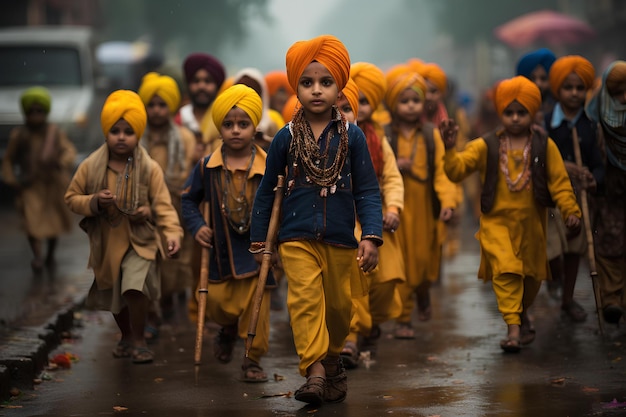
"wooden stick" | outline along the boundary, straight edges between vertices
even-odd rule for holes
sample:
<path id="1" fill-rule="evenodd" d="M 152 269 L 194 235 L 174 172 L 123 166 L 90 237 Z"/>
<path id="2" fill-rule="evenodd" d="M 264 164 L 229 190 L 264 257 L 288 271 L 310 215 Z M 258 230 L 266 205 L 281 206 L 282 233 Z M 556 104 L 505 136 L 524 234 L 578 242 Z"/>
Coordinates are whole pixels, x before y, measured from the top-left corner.
<path id="1" fill-rule="evenodd" d="M 284 175 L 278 175 L 277 184 L 274 190 L 275 194 L 266 238 L 265 246 L 256 289 L 253 301 L 253 307 L 248 328 L 248 336 L 246 340 L 245 353 L 245 357 L 248 358 L 250 349 L 254 338 L 256 334 L 256 329 L 258 322 L 260 309 L 265 289 L 267 277 L 271 268 L 272 256 L 276 242 L 279 227 L 281 207 L 284 190 Z"/>
<path id="2" fill-rule="evenodd" d="M 204 324 L 205 320 L 206 304 L 208 289 L 209 261 L 210 249 L 202 246 L 201 259 L 198 294 L 198 308 L 197 327 L 195 345 L 194 361 L 196 366 L 200 365 L 201 361 L 202 348 Z M 207 226 L 209 225 L 209 206 L 210 202 L 203 202 L 202 212 L 204 220 Z"/>
<path id="3" fill-rule="evenodd" d="M 581 188 L 580 193 L 582 214 L 588 248 L 587 252 L 589 265 L 589 269 L 592 282 L 600 334 L 604 336 L 604 325 L 600 310 L 602 305 L 599 285 L 597 281 L 598 276 L 596 267 L 594 245 L 593 236 L 591 228 L 591 222 L 586 189 L 587 183 L 585 176 L 581 177 Z M 573 145 L 576 163 L 579 168 L 583 168 L 579 139 L 576 127 L 572 128 L 573 140 Z"/>

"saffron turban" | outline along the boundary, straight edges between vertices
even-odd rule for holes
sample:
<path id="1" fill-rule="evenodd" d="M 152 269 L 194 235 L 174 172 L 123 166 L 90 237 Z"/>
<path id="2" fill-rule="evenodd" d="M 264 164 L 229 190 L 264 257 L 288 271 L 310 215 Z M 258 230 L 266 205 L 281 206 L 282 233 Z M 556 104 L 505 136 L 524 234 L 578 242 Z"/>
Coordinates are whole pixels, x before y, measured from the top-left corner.
<path id="1" fill-rule="evenodd" d="M 282 113 L 283 118 L 286 123 L 290 122 L 293 118 L 293 114 L 294 115 L 301 105 L 298 99 L 297 95 L 294 94 L 289 97 L 285 104 L 283 108 Z"/>
<path id="2" fill-rule="evenodd" d="M 299 81 L 302 74 L 308 65 L 314 61 L 318 62 L 328 69 L 337 85 L 339 91 L 343 90 L 348 80 L 350 71 L 350 59 L 348 51 L 342 42 L 332 35 L 323 35 L 309 40 L 296 42 L 288 50 L 286 56 L 286 67 L 289 83 L 295 92 L 297 89 Z"/>
<path id="3" fill-rule="evenodd" d="M 103 106 L 101 114 L 101 127 L 106 138 L 112 126 L 122 118 L 129 123 L 137 137 L 141 138 L 145 129 L 147 121 L 147 116 L 145 106 L 137 93 L 129 90 L 116 90 L 108 96 Z"/>
<path id="4" fill-rule="evenodd" d="M 186 58 L 183 65 L 185 76 L 187 83 L 191 81 L 196 73 L 201 69 L 205 70 L 210 74 L 217 84 L 218 88 L 222 85 L 226 76 L 224 67 L 220 61 L 211 55 L 203 53 L 193 53 Z"/>
<path id="5" fill-rule="evenodd" d="M 411 71 L 416 72 L 419 74 L 421 74 L 422 69 L 425 64 L 424 63 L 421 59 L 417 58 L 411 58 L 407 60 L 406 64 L 409 68 Z"/>
<path id="6" fill-rule="evenodd" d="M 585 86 L 586 91 L 592 87 L 595 77 L 595 71 L 593 66 L 589 60 L 577 55 L 571 55 L 562 57 L 556 60 L 550 69 L 549 78 L 551 90 L 556 98 L 560 97 L 558 93 L 561 86 L 569 74 L 574 73 L 578 75 Z"/>
<path id="7" fill-rule="evenodd" d="M 51 106 L 51 97 L 49 91 L 44 87 L 39 86 L 35 86 L 27 89 L 22 93 L 21 98 L 21 105 L 24 113 L 28 113 L 34 104 L 38 104 L 42 106 L 46 114 L 48 114 L 50 110 Z"/>
<path id="8" fill-rule="evenodd" d="M 527 78 L 523 76 L 516 76 L 502 81 L 497 85 L 494 96 L 494 102 L 498 115 L 502 115 L 506 107 L 514 101 L 518 101 L 523 106 L 527 109 L 531 116 L 534 116 L 541 106 L 542 101 L 540 89 L 531 81 Z"/>
<path id="9" fill-rule="evenodd" d="M 237 107 L 244 111 L 250 118 L 256 129 L 262 115 L 263 106 L 261 98 L 255 90 L 243 84 L 235 84 L 227 89 L 216 98 L 213 104 L 212 111 L 212 117 L 216 127 L 219 129 L 228 113 L 233 107 Z"/>
<path id="10" fill-rule="evenodd" d="M 389 82 L 385 98 L 385 104 L 391 112 L 395 112 L 398 98 L 403 91 L 407 89 L 411 89 L 417 92 L 423 101 L 425 93 L 425 83 L 423 77 L 417 73 L 411 72 L 406 73 L 397 76 Z"/>
<path id="11" fill-rule="evenodd" d="M 141 85 L 138 90 L 138 94 L 146 106 L 154 96 L 157 95 L 165 101 L 169 109 L 170 113 L 174 114 L 178 109 L 181 100 L 180 91 L 176 82 L 172 77 L 165 75 L 161 75 L 155 72 L 150 72 L 143 77 Z"/>
<path id="12" fill-rule="evenodd" d="M 443 94 L 445 94 L 447 87 L 447 78 L 445 72 L 437 64 L 433 63 L 428 63 L 423 65 L 421 70 L 417 72 L 425 79 L 429 81 L 436 86 L 439 91 Z"/>
<path id="13" fill-rule="evenodd" d="M 400 76 L 400 75 L 412 72 L 420 74 L 416 71 L 412 70 L 410 66 L 406 64 L 398 64 L 388 69 L 385 75 L 386 79 L 387 89 L 391 85 L 393 80 Z"/>
<path id="14" fill-rule="evenodd" d="M 268 88 L 268 92 L 270 96 L 274 96 L 280 88 L 283 88 L 289 96 L 295 93 L 290 84 L 287 75 L 284 71 L 272 71 L 267 73 L 266 73 L 264 78 Z"/>
<path id="15" fill-rule="evenodd" d="M 610 68 L 606 73 L 606 78 L 605 83 L 606 87 L 610 94 L 615 93 L 619 86 L 625 82 L 626 82 L 626 61 L 614 61 Z"/>
<path id="16" fill-rule="evenodd" d="M 517 65 L 516 74 L 530 78 L 531 74 L 537 66 L 541 65 L 545 69 L 546 73 L 549 73 L 552 65 L 556 59 L 556 57 L 553 52 L 546 48 L 542 48 L 532 52 L 528 53 L 521 57 Z"/>
<path id="17" fill-rule="evenodd" d="M 349 103 L 356 118 L 358 116 L 359 102 L 359 95 L 360 91 L 356 83 L 350 77 L 347 83 L 342 92 L 345 97 Z"/>
<path id="18" fill-rule="evenodd" d="M 384 73 L 376 66 L 370 63 L 363 62 L 359 62 L 351 65 L 350 77 L 356 84 L 359 90 L 365 97 L 372 108 L 372 109 L 376 109 L 379 105 L 384 97 L 386 86 L 386 79 Z"/>

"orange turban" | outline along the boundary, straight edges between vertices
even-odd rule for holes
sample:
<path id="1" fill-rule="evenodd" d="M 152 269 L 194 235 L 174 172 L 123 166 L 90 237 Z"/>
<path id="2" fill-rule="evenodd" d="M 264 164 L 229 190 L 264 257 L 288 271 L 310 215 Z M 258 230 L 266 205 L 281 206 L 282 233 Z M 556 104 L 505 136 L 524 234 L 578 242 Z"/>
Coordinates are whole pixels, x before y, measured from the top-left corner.
<path id="1" fill-rule="evenodd" d="M 324 35 L 305 41 L 299 41 L 293 44 L 286 53 L 286 66 L 289 83 L 295 92 L 301 76 L 308 65 L 314 61 L 318 62 L 328 69 L 337 85 L 339 91 L 343 90 L 348 80 L 350 71 L 350 59 L 349 54 L 343 43 L 338 39 L 331 35 Z"/>
<path id="2" fill-rule="evenodd" d="M 365 96 L 372 109 L 376 109 L 384 97 L 386 86 L 386 81 L 384 73 L 376 66 L 370 63 L 363 62 L 359 62 L 351 65 L 350 78 L 355 82 L 359 89 Z"/>
<path id="3" fill-rule="evenodd" d="M 593 66 L 589 60 L 577 55 L 571 55 L 558 58 L 551 67 L 549 74 L 550 87 L 554 97 L 559 98 L 559 90 L 567 76 L 573 73 L 577 74 L 581 79 L 587 90 L 591 88 L 593 84 L 595 76 L 595 71 Z"/>
<path id="4" fill-rule="evenodd" d="M 411 72 L 417 72 L 413 70 L 406 64 L 397 64 L 389 69 L 385 74 L 387 87 L 391 85 L 393 80 L 399 76 Z"/>
<path id="5" fill-rule="evenodd" d="M 288 123 L 292 120 L 295 113 L 301 105 L 296 94 L 292 94 L 286 102 L 283 108 L 282 113 L 283 118 L 286 123 Z"/>
<path id="6" fill-rule="evenodd" d="M 147 121 L 147 116 L 145 106 L 137 93 L 129 90 L 117 90 L 110 94 L 107 98 L 103 106 L 101 114 L 101 127 L 106 138 L 112 126 L 122 118 L 129 123 L 137 137 L 141 138 L 145 129 Z"/>
<path id="7" fill-rule="evenodd" d="M 356 118 L 358 116 L 359 102 L 359 95 L 360 91 L 356 83 L 350 77 L 347 83 L 341 93 L 343 94 L 349 103 Z"/>
<path id="8" fill-rule="evenodd" d="M 267 85 L 269 95 L 271 96 L 275 95 L 277 91 L 282 87 L 287 93 L 289 95 L 295 94 L 289 82 L 287 75 L 284 71 L 272 71 L 265 74 L 264 78 Z"/>
<path id="9" fill-rule="evenodd" d="M 425 64 L 424 63 L 421 59 L 415 58 L 411 58 L 407 60 L 406 64 L 410 69 L 412 71 L 421 74 L 422 69 Z"/>
<path id="10" fill-rule="evenodd" d="M 423 101 L 425 93 L 425 83 L 422 76 L 413 72 L 409 72 L 397 76 L 389 83 L 385 97 L 385 104 L 391 112 L 395 112 L 397 105 L 397 99 L 402 92 L 407 89 L 412 89 L 418 93 Z"/>
<path id="11" fill-rule="evenodd" d="M 514 101 L 518 101 L 523 106 L 527 109 L 531 116 L 534 116 L 541 106 L 542 100 L 540 91 L 534 82 L 523 76 L 517 76 L 512 78 L 501 81 L 496 88 L 494 96 L 494 102 L 498 115 L 502 115 L 506 107 Z"/>
<path id="12" fill-rule="evenodd" d="M 441 93 L 445 94 L 447 87 L 447 78 L 445 72 L 437 64 L 433 63 L 428 63 L 423 65 L 421 70 L 417 72 L 427 80 L 434 84 Z"/>
<path id="13" fill-rule="evenodd" d="M 176 82 L 172 77 L 165 75 L 161 75 L 155 72 L 149 72 L 143 77 L 141 85 L 138 90 L 138 93 L 144 104 L 144 105 L 148 105 L 153 96 L 157 95 L 165 101 L 171 113 L 174 114 L 178 109 L 181 100 L 180 91 Z"/>
<path id="14" fill-rule="evenodd" d="M 216 127 L 219 129 L 224 119 L 230 110 L 234 107 L 238 107 L 247 113 L 256 129 L 256 127 L 261 119 L 263 107 L 262 100 L 256 91 L 246 85 L 240 84 L 236 84 L 223 91 L 215 100 L 212 109 L 212 117 Z"/>

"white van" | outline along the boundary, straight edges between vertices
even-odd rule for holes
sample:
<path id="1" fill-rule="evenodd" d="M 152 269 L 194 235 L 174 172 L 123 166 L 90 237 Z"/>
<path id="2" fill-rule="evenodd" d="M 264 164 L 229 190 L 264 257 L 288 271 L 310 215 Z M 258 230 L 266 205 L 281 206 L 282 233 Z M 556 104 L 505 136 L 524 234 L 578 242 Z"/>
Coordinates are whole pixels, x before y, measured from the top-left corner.
<path id="1" fill-rule="evenodd" d="M 25 27 L 0 29 L 0 158 L 6 148 L 10 131 L 15 126 L 23 123 L 23 115 L 21 111 L 20 97 L 24 90 L 33 86 L 43 86 L 49 89 L 52 97 L 52 103 L 49 120 L 60 125 L 66 131 L 78 150 L 80 160 L 104 141 L 100 128 L 99 114 L 106 94 L 104 82 L 95 76 L 94 53 L 95 47 L 92 29 L 84 27 L 73 27 L 49 26 L 47 27 Z"/>

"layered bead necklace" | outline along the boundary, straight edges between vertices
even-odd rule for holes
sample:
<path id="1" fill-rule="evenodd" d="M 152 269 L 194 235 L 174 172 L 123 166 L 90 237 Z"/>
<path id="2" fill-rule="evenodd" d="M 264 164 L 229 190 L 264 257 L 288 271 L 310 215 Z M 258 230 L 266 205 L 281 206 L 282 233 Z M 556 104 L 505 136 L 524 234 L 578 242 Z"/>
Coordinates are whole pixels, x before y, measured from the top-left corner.
<path id="1" fill-rule="evenodd" d="M 508 165 L 508 152 L 513 150 L 511 146 L 510 138 L 506 135 L 501 135 L 499 149 L 500 157 L 500 168 L 505 178 L 508 189 L 513 192 L 519 192 L 528 186 L 530 182 L 531 172 L 530 165 L 531 137 L 529 136 L 525 145 L 524 146 L 521 159 L 514 159 L 516 166 L 522 163 L 523 167 L 521 171 L 514 180 L 511 177 Z"/>

